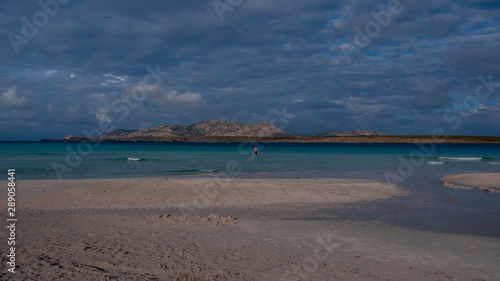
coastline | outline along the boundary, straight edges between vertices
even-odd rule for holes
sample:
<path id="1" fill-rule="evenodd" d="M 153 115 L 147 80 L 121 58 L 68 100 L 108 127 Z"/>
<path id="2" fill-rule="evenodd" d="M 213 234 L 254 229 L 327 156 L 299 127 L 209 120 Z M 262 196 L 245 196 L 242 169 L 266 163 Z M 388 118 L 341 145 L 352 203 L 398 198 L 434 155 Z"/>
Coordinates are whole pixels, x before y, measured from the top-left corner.
<path id="1" fill-rule="evenodd" d="M 203 143 L 244 143 L 248 142 L 257 143 L 472 143 L 500 143 L 500 137 L 482 136 L 415 136 L 411 135 L 405 136 L 387 135 L 385 136 L 310 136 L 288 137 L 248 137 L 226 136 L 200 136 L 178 137 L 143 137 L 119 140 L 115 140 L 102 138 L 73 137 L 66 139 L 44 139 L 39 142 L 68 142 L 68 143 L 85 141 L 96 142 L 121 143 L 148 142 Z"/>

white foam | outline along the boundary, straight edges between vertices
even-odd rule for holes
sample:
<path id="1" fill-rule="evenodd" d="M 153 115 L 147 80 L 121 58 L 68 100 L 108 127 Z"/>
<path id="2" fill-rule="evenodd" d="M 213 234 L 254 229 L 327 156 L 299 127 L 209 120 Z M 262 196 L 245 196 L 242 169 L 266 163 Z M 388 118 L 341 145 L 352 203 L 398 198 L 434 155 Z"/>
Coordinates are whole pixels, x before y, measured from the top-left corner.
<path id="1" fill-rule="evenodd" d="M 216 170 L 214 169 L 201 169 L 202 172 L 213 172 Z"/>
<path id="2" fill-rule="evenodd" d="M 137 158 L 131 157 L 127 157 L 127 160 L 130 161 L 139 161 L 144 159 L 142 158 Z"/>
<path id="3" fill-rule="evenodd" d="M 439 157 L 439 159 L 455 160 L 458 161 L 479 161 L 483 159 L 482 157 Z"/>
<path id="4" fill-rule="evenodd" d="M 443 164 L 446 162 L 438 161 L 426 161 L 426 163 L 433 165 L 438 165 Z"/>

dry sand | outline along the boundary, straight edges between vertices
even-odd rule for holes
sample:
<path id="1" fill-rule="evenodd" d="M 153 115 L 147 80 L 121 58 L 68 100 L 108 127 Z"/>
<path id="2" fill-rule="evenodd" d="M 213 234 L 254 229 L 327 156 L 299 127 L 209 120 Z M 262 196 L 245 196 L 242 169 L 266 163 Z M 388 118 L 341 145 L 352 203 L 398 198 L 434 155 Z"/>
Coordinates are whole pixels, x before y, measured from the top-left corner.
<path id="1" fill-rule="evenodd" d="M 500 280 L 500 239 L 463 235 L 438 233 L 393 226 L 377 222 L 329 220 L 310 220 L 320 207 L 408 195 L 409 192 L 388 184 L 363 180 L 328 179 L 254 180 L 234 180 L 222 181 L 210 179 L 115 179 L 104 180 L 18 181 L 17 269 L 15 274 L 7 272 L 6 255 L 2 254 L 0 280 L 274 280 Z M 8 233 L 5 229 L 0 233 L 0 243 L 6 250 Z"/>

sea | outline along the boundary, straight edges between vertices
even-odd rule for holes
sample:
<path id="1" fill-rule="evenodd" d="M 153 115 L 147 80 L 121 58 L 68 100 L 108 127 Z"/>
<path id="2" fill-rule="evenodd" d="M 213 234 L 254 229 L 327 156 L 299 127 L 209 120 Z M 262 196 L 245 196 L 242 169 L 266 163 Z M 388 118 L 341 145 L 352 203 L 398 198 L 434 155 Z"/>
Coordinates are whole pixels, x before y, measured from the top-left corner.
<path id="1" fill-rule="evenodd" d="M 6 181 L 8 169 L 15 169 L 17 180 L 52 179 L 94 179 L 98 178 L 183 177 L 266 178 L 359 178 L 390 182 L 410 191 L 410 196 L 393 198 L 357 204 L 358 208 L 345 208 L 340 211 L 338 206 L 324 209 L 316 219 L 331 218 L 334 213 L 339 219 L 362 220 L 375 220 L 403 226 L 439 231 L 500 237 L 500 193 L 486 193 L 477 188 L 470 190 L 452 189 L 444 187 L 440 177 L 463 173 L 500 173 L 500 144 L 448 144 L 438 143 L 424 144 L 378 143 L 159 143 L 109 143 L 19 142 L 0 142 L 0 172 Z M 253 152 L 255 146 L 260 151 L 256 156 Z"/>
<path id="2" fill-rule="evenodd" d="M 482 172 L 500 172 L 500 144 L 443 144 L 315 143 L 144 143 L 95 143 L 83 142 L 79 143 L 47 142 L 0 142 L 0 170 L 15 169 L 19 179 L 77 179 L 100 178 L 157 177 L 216 174 L 234 177 L 249 174 L 281 173 L 313 171 L 327 173 L 357 172 L 362 173 L 379 173 L 390 178 L 388 173 L 392 173 L 395 181 L 400 182 L 409 178 L 417 171 L 445 175 L 459 173 Z M 253 153 L 255 146 L 260 150 L 257 156 Z"/>

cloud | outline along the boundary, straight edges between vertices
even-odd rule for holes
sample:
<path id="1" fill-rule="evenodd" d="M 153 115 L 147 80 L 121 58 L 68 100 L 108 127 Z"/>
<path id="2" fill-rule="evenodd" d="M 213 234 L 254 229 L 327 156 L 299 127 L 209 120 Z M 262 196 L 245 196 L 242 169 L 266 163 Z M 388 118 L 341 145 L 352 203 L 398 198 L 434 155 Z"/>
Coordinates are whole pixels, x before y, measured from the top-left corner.
<path id="1" fill-rule="evenodd" d="M 0 106 L 5 107 L 3 108 L 16 107 L 21 107 L 26 105 L 27 103 L 27 98 L 23 96 L 18 96 L 17 93 L 17 87 L 13 84 L 8 90 L 1 93 L 0 98 Z"/>
<path id="2" fill-rule="evenodd" d="M 477 109 L 473 111 L 474 113 L 481 112 L 496 112 L 500 111 L 500 103 L 496 105 L 488 105 L 480 104 L 477 108 Z"/>
<path id="3" fill-rule="evenodd" d="M 56 70 L 47 70 L 46 72 L 46 76 L 52 76 L 58 73 L 58 71 Z"/>
<path id="4" fill-rule="evenodd" d="M 166 104 L 175 103 L 186 103 L 188 104 L 199 103 L 203 101 L 200 94 L 198 93 L 193 93 L 189 91 L 180 94 L 176 91 L 175 90 L 167 92 L 166 91 L 164 98 L 166 102 Z"/>
<path id="5" fill-rule="evenodd" d="M 169 107 L 178 107 L 186 109 L 189 108 L 197 108 L 206 104 L 206 101 L 203 99 L 201 94 L 195 92 L 187 91 L 180 93 L 176 90 L 166 90 L 161 87 L 157 87 L 159 88 L 147 92 L 147 96 L 146 101 L 153 104 L 166 106 Z M 144 87 L 141 82 L 135 87 L 133 88 L 131 92 L 136 91 L 140 87 Z"/>
<path id="6" fill-rule="evenodd" d="M 106 86 L 110 84 L 116 84 L 120 83 L 121 84 L 125 82 L 127 82 L 128 76 L 126 75 L 122 76 L 114 75 L 110 73 L 108 73 L 102 75 L 105 81 L 101 83 L 102 86 Z M 70 76 L 72 79 L 74 76 L 73 72 Z"/>
<path id="7" fill-rule="evenodd" d="M 451 99 L 450 95 L 449 95 L 446 83 L 444 81 L 433 78 L 427 79 L 420 79 L 413 82 L 414 84 L 415 94 L 412 100 L 412 104 L 415 109 L 427 110 L 431 110 L 446 107 L 449 103 Z"/>
<path id="8" fill-rule="evenodd" d="M 30 130 L 12 132 L 12 134 L 31 134 L 33 139 L 43 136 L 52 137 L 42 124 L 53 124 L 54 129 L 49 133 L 63 135 L 96 125 L 97 119 L 112 118 L 116 126 L 130 129 L 165 124 L 189 124 L 211 119 L 223 119 L 241 122 L 264 120 L 271 109 L 285 107 L 296 116 L 285 128 L 291 132 L 305 134 L 337 130 L 364 129 L 397 133 L 430 134 L 430 127 L 447 126 L 438 111 L 450 106 L 450 93 L 472 94 L 478 84 L 477 77 L 492 75 L 494 81 L 500 81 L 499 55 L 500 47 L 500 5 L 495 0 L 467 1 L 401 1 L 402 13 L 391 16 L 390 23 L 347 63 L 339 46 L 352 43 L 356 26 L 362 28 L 373 19 L 372 13 L 385 9 L 378 0 L 354 1 L 335 1 L 327 0 L 305 1 L 267 0 L 244 1 L 237 8 L 224 14 L 224 22 L 220 21 L 210 1 L 146 1 L 140 5 L 130 0 L 92 1 L 75 2 L 61 7 L 60 12 L 27 43 L 19 45 L 19 53 L 15 54 L 8 40 L 0 40 L 0 85 L 22 85 L 22 96 L 12 87 L 0 96 L 2 108 L 9 104 L 16 106 L 18 122 L 30 126 Z M 23 1 L 9 3 L 2 1 L 0 8 L 10 12 L 1 18 L 0 31 L 22 34 L 20 18 L 33 15 L 32 6 Z M 131 92 L 148 75 L 152 75 L 148 85 L 158 84 L 155 89 L 148 90 L 146 98 L 133 108 L 122 102 L 117 106 L 128 106 L 129 111 L 112 112 L 111 103 L 131 96 Z M 469 122 L 495 120 L 483 116 L 499 114 L 492 108 L 470 116 Z M 460 133 L 473 134 L 480 130 L 465 121 Z M 170 75 L 156 79 L 150 72 L 157 65 Z M 493 126 L 485 126 L 480 133 L 499 134 Z M 493 106 L 496 92 L 486 101 L 480 101 L 486 106 Z M 10 132 L 2 122 L 0 131 Z"/>

